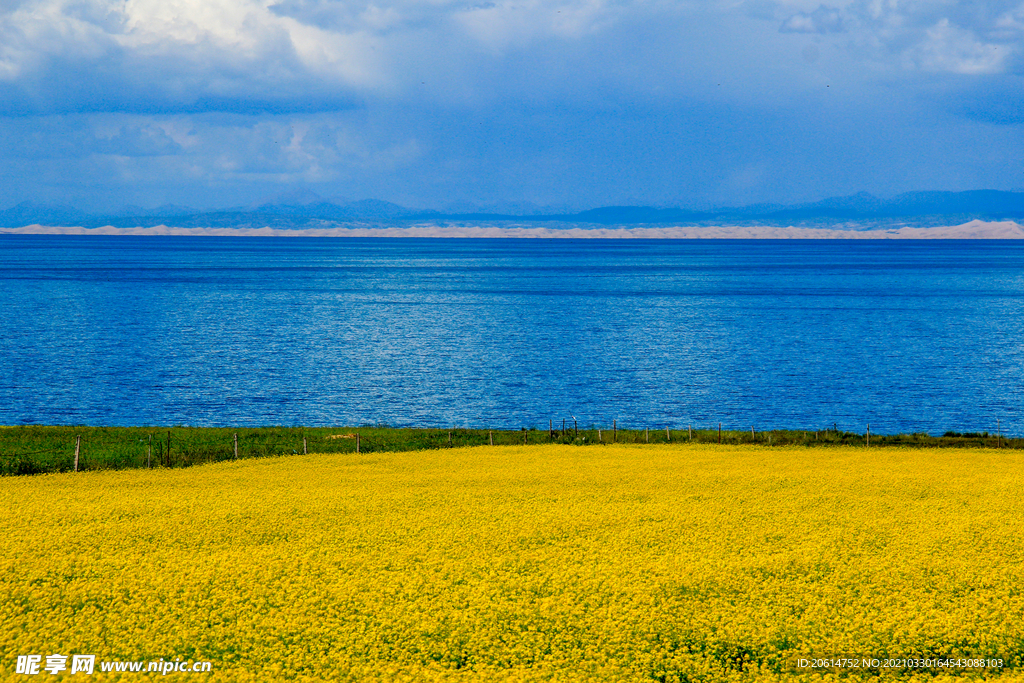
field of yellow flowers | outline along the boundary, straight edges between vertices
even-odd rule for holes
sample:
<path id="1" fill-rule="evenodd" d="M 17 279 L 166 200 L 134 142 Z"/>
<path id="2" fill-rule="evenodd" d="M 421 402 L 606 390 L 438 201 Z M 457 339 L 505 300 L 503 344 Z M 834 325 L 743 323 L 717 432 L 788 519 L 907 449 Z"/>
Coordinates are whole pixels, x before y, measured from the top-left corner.
<path id="1" fill-rule="evenodd" d="M 841 674 L 798 667 L 799 659 L 1002 659 L 1006 669 L 871 670 L 902 681 L 973 677 L 1016 679 L 1024 662 L 1024 469 L 1019 453 L 1002 450 L 720 447 L 683 445 L 482 447 L 399 453 L 313 455 L 222 463 L 175 470 L 111 471 L 0 478 L 0 681 L 58 680 L 43 669 L 35 676 L 16 672 L 18 656 L 95 654 L 93 675 L 61 673 L 68 680 L 157 680 L 160 674 L 100 672 L 100 661 L 209 661 L 209 673 L 170 673 L 170 679 L 206 681 L 556 681 L 816 680 Z"/>

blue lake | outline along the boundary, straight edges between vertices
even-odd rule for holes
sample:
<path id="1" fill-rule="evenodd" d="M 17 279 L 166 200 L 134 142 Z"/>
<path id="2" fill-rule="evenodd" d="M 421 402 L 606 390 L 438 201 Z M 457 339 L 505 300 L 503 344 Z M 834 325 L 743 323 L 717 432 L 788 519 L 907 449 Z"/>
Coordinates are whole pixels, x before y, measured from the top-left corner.
<path id="1" fill-rule="evenodd" d="M 884 433 L 997 430 L 1024 435 L 1024 243 L 1001 241 L 842 241 L 208 238 L 3 235 L 0 239 L 0 424 L 356 425 L 521 427 L 576 416 L 582 424 L 686 428 L 687 424 L 748 429 L 838 427 Z"/>

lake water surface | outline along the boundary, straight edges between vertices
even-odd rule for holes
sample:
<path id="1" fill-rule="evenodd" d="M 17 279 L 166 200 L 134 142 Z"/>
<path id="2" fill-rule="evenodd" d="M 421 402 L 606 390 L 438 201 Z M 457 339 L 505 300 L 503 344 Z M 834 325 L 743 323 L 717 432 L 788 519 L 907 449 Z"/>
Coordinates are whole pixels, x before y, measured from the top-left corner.
<path id="1" fill-rule="evenodd" d="M 574 414 L 583 424 L 685 428 L 687 424 L 733 428 L 839 428 L 889 433 L 997 430 L 1024 435 L 1024 244 L 1007 241 L 844 241 L 204 238 L 0 235 L 0 424 L 359 425 L 538 427 Z"/>

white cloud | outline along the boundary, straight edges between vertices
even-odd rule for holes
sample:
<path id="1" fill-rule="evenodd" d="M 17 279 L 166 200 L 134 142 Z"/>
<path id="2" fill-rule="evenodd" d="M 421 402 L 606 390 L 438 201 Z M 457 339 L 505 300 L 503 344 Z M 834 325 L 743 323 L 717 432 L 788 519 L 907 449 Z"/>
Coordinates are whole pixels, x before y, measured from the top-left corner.
<path id="1" fill-rule="evenodd" d="M 132 121 L 121 124 L 115 131 L 96 130 L 96 140 L 92 147 L 93 153 L 132 157 L 162 156 L 179 154 L 183 149 L 158 122 Z"/>
<path id="2" fill-rule="evenodd" d="M 792 15 L 783 22 L 780 31 L 786 33 L 838 33 L 844 30 L 843 16 L 839 9 L 822 5 L 811 12 L 800 12 Z"/>
<path id="3" fill-rule="evenodd" d="M 816 9 L 785 13 L 780 28 L 782 33 L 837 34 L 832 40 L 846 45 L 853 59 L 867 59 L 877 67 L 909 71 L 942 72 L 967 75 L 998 74 L 1008 69 L 1024 35 L 1024 11 L 1001 0 L 982 4 L 953 2 L 949 0 L 857 0 L 843 6 L 834 7 L 822 5 Z M 781 13 L 788 4 L 781 2 L 776 5 Z"/>
<path id="4" fill-rule="evenodd" d="M 926 31 L 924 39 L 905 53 L 907 58 L 918 67 L 930 71 L 939 71 L 971 75 L 1002 73 L 1006 61 L 1014 51 L 1014 46 L 981 42 L 975 34 L 950 24 L 949 20 L 944 18 Z"/>
<path id="5" fill-rule="evenodd" d="M 522 46 L 539 39 L 554 38 L 565 40 L 574 40 L 611 27 L 619 16 L 619 8 L 600 0 L 561 0 L 557 2 L 546 2 L 539 0 L 504 0 L 482 6 L 466 8 L 456 13 L 453 18 L 475 39 L 492 50 L 500 51 L 511 45 Z"/>
<path id="6" fill-rule="evenodd" d="M 265 106 L 273 109 L 335 107 L 366 97 L 400 98 L 408 94 L 415 78 L 426 84 L 420 72 L 428 67 L 437 93 L 455 95 L 468 87 L 476 91 L 494 90 L 492 85 L 473 87 L 471 82 L 488 80 L 493 64 L 480 63 L 480 48 L 499 58 L 506 49 L 572 43 L 612 29 L 624 14 L 649 14 L 642 1 L 614 3 L 607 0 L 507 0 L 483 4 L 461 0 L 394 0 L 381 2 L 314 0 L 32 0 L 0 9 L 0 82 L 10 86 L 0 96 L 8 111 L 74 111 L 78 109 L 232 109 L 230 100 L 237 100 L 239 108 Z M 57 82 L 76 73 L 74 88 L 62 88 Z"/>
<path id="7" fill-rule="evenodd" d="M 324 91 L 324 85 L 346 87 L 356 92 L 388 82 L 377 60 L 371 36 L 359 31 L 327 31 L 272 12 L 265 3 L 248 0 L 145 0 L 74 2 L 67 0 L 36 0 L 0 14 L 0 79 L 28 86 L 35 80 L 45 87 L 48 81 L 66 72 L 68 60 L 81 68 L 92 66 L 95 89 L 128 87 L 141 90 L 138 96 L 164 98 L 174 102 L 205 97 L 242 97 L 267 91 L 267 86 L 280 85 L 286 90 Z"/>
<path id="8" fill-rule="evenodd" d="M 1024 11 L 1019 3 L 992 2 L 983 9 L 943 0 L 838 0 L 830 5 L 801 0 L 696 3 L 648 0 L 29 0 L 0 7 L 0 111 L 306 111 L 344 108 L 376 99 L 470 106 L 537 98 L 574 105 L 591 95 L 633 98 L 645 91 L 670 100 L 692 97 L 694 87 L 712 90 L 725 78 L 739 98 L 798 90 L 805 79 L 816 88 L 823 70 L 853 74 L 865 59 L 878 69 L 976 74 L 997 73 L 1010 67 L 1024 32 Z M 811 38 L 824 60 L 800 59 Z"/>
<path id="9" fill-rule="evenodd" d="M 992 33 L 993 37 L 1005 40 L 1010 40 L 1019 39 L 1024 33 L 1024 3 L 1019 5 L 1002 13 L 997 19 Z"/>
<path id="10" fill-rule="evenodd" d="M 0 155 L 0 164 L 45 157 L 62 167 L 69 177 L 80 173 L 114 182 L 128 178 L 137 183 L 198 182 L 213 186 L 260 181 L 288 184 L 345 183 L 364 175 L 379 175 L 402 169 L 420 160 L 425 150 L 421 142 L 409 136 L 378 139 L 362 123 L 324 114 L 274 117 L 249 117 L 206 115 L 146 116 L 117 114 L 83 115 L 0 120 L 0 137 L 9 143 Z"/>

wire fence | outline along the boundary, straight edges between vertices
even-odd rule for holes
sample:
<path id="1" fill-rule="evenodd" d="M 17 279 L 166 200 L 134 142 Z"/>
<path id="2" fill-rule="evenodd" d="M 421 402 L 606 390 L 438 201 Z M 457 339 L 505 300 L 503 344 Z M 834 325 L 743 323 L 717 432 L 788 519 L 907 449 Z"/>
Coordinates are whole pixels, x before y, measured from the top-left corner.
<path id="1" fill-rule="evenodd" d="M 270 427 L 262 428 L 22 426 L 0 428 L 0 475 L 12 475 L 109 469 L 187 467 L 198 464 L 231 460 L 306 454 L 356 454 L 478 446 L 524 445 L 557 443 L 578 445 L 702 443 L 707 444 L 754 444 L 764 446 L 883 446 L 1023 448 L 1024 440 L 986 432 L 946 432 L 941 438 L 924 434 L 878 435 L 866 428 L 863 432 L 842 431 L 837 424 L 822 430 L 785 430 L 723 429 L 723 425 L 707 426 L 622 428 L 614 420 L 611 425 L 580 427 L 577 420 L 549 421 L 548 429 L 511 429 L 449 428 L 416 429 L 387 427 L 329 428 Z"/>

